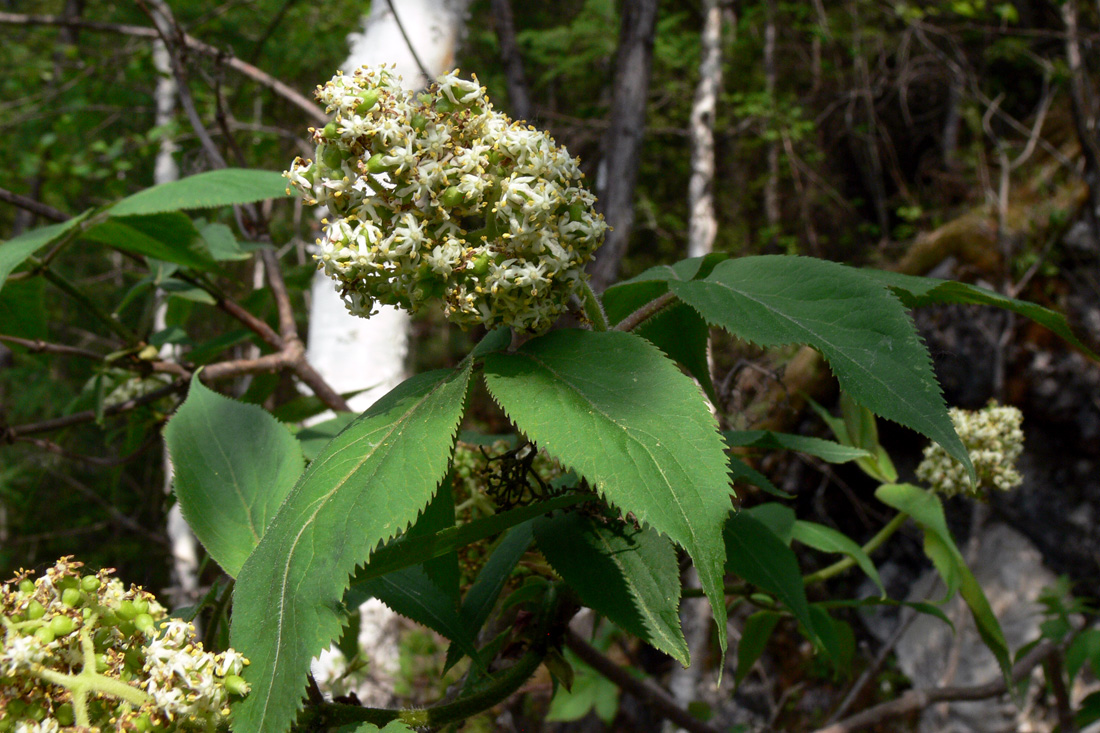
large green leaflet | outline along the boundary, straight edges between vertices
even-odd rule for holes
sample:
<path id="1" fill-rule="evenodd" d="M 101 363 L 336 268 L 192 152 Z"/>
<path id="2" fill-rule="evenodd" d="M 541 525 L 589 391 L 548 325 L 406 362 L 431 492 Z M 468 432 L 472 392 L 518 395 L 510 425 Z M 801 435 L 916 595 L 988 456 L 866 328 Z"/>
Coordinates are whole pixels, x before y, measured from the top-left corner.
<path id="1" fill-rule="evenodd" d="M 255 202 L 266 199 L 287 197 L 287 182 L 280 172 L 227 168 L 203 173 L 149 188 L 120 201 L 109 210 L 112 216 L 124 217 L 182 210 L 210 208 Z"/>
<path id="2" fill-rule="evenodd" d="M 630 333 L 559 330 L 530 341 L 514 353 L 496 353 L 485 356 L 485 381 L 491 394 L 524 434 L 592 483 L 601 496 L 624 513 L 628 512 L 681 545 L 693 558 L 720 630 L 726 621 L 722 574 L 725 554 L 722 529 L 731 507 L 727 460 L 717 426 L 697 387 L 649 342 Z M 725 633 L 718 635 L 724 653 Z"/>
<path id="3" fill-rule="evenodd" d="M 122 219 L 110 218 L 82 233 L 82 239 L 98 242 L 118 249 L 196 269 L 213 270 L 219 266 L 210 256 L 197 230 L 188 216 L 178 211 L 144 216 L 135 216 Z"/>
<path id="4" fill-rule="evenodd" d="M 331 442 L 310 465 L 272 521 L 260 543 L 241 569 L 234 595 L 231 645 L 252 660 L 245 676 L 253 691 L 234 709 L 233 726 L 238 733 L 286 730 L 300 706 L 310 659 L 340 635 L 342 596 L 355 566 L 365 563 L 378 545 L 407 529 L 429 502 L 447 471 L 471 373 L 471 361 L 459 369 L 436 371 L 415 376 L 388 393 Z"/>
<path id="5" fill-rule="evenodd" d="M 957 589 L 970 610 L 982 640 L 994 655 L 1007 679 L 1012 667 L 1011 654 L 999 623 L 981 587 L 968 567 L 947 526 L 942 504 L 936 494 L 911 484 L 887 484 L 879 487 L 875 494 L 880 501 L 911 516 L 924 530 L 925 551 L 948 587 L 949 596 Z"/>
<path id="6" fill-rule="evenodd" d="M 1100 358 L 1085 346 L 1073 333 L 1063 315 L 1039 305 L 1005 296 L 988 289 L 961 282 L 916 276 L 877 270 L 861 270 L 860 272 L 892 289 L 907 307 L 918 307 L 936 303 L 951 303 L 987 305 L 1015 312 L 1045 327 L 1094 358 Z"/>
<path id="7" fill-rule="evenodd" d="M 674 547 L 651 528 L 639 528 L 624 523 L 598 524 L 586 516 L 573 512 L 539 520 L 535 525 L 535 536 L 539 547 L 548 562 L 580 597 L 581 601 L 625 630 L 685 665 L 689 663 L 689 651 L 681 629 L 678 612 L 681 590 L 678 565 Z"/>
<path id="8" fill-rule="evenodd" d="M 936 442 L 973 472 L 968 454 L 954 430 L 932 370 L 930 357 L 900 301 L 863 271 L 823 260 L 785 256 L 757 256 L 719 262 L 710 274 L 700 280 L 668 283 L 672 291 L 712 324 L 723 327 L 735 335 L 763 346 L 799 343 L 815 347 L 827 358 L 843 389 L 875 413 L 920 432 Z"/>
<path id="9" fill-rule="evenodd" d="M 174 489 L 181 508 L 189 524 L 208 552 L 230 576 L 236 577 L 246 559 L 260 540 L 268 523 L 301 475 L 304 464 L 300 445 L 287 428 L 260 407 L 231 400 L 208 389 L 196 377 L 192 381 L 189 396 L 165 428 L 165 438 L 174 469 Z"/>

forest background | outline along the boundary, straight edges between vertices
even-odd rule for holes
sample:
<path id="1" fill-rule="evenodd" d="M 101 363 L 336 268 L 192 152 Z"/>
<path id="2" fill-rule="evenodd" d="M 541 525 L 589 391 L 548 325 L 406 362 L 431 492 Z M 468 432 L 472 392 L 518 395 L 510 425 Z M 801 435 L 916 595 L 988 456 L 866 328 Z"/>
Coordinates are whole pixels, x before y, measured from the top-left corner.
<path id="1" fill-rule="evenodd" d="M 598 286 L 689 254 L 797 254 L 973 282 L 1067 312 L 1076 330 L 1093 349 L 1100 340 L 1097 216 L 1100 205 L 1100 96 L 1097 91 L 1100 2 L 1020 0 L 1005 2 L 626 2 L 599 0 L 520 4 L 485 0 L 471 3 L 454 65 L 478 76 L 499 108 L 550 131 L 582 164 L 599 197 L 619 207 L 605 212 L 624 248 L 603 257 Z M 0 571 L 39 566 L 67 553 L 155 590 L 173 587 L 171 546 L 163 530 L 168 510 L 159 430 L 175 404 L 170 400 L 139 405 L 120 421 L 107 409 L 133 379 L 122 354 L 105 358 L 93 310 L 113 312 L 152 331 L 154 284 L 168 293 L 157 345 L 186 348 L 195 363 L 218 354 L 254 359 L 256 345 L 200 292 L 171 277 L 153 282 L 121 252 L 90 251 L 64 262 L 65 277 L 91 295 L 91 303 L 60 297 L 38 278 L 5 283 L 0 305 Z M 183 176 L 208 169 L 207 154 L 182 109 L 158 125 L 153 38 L 143 4 L 65 2 L 5 3 L 0 19 L 0 160 L 6 162 L 0 221 L 5 238 L 136 192 L 152 184 L 158 154 L 169 140 Z M 1094 469 L 1100 450 L 1096 368 L 1006 316 L 948 307 L 922 319 L 950 403 L 977 408 L 992 398 L 1021 405 L 1039 424 L 1035 477 L 1025 498 L 993 503 L 993 512 L 1022 526 L 1038 507 L 1052 522 L 1030 532 L 1052 567 L 1089 583 L 1100 577 L 1089 521 L 1070 517 L 1100 499 Z M 180 55 L 195 108 L 214 132 L 214 144 L 239 166 L 282 171 L 296 155 L 311 155 L 304 130 L 317 121 L 291 99 L 228 62 L 232 56 L 306 96 L 348 57 L 346 38 L 369 8 L 363 2 L 242 1 L 175 3 L 176 22 L 201 44 Z M 802 409 L 801 392 L 827 404 L 835 397 L 826 368 L 795 351 L 763 352 L 715 334 L 711 368 L 720 406 L 737 406 L 749 427 L 773 427 L 825 436 L 825 424 Z M 816 516 L 860 539 L 866 502 L 858 475 L 823 465 L 774 456 L 760 466 Z M 652 46 L 651 75 L 636 92 L 644 101 L 640 135 L 636 180 L 599 170 L 625 130 L 614 114 L 623 91 L 615 57 L 630 31 Z M 298 206 L 280 201 L 271 210 L 271 233 L 302 334 L 306 333 L 315 221 Z M 224 390 L 293 424 L 322 409 L 319 402 L 301 395 L 288 372 L 248 374 Z M 452 365 L 477 339 L 428 314 L 415 319 L 409 371 Z M 234 297 L 260 318 L 277 319 L 249 245 L 223 260 L 241 284 Z M 920 458 L 910 434 L 884 426 L 903 470 Z M 712 113 L 699 110 L 699 95 L 709 82 L 718 90 Z M 717 47 L 705 41 L 708 12 L 720 18 Z M 40 343 L 69 343 L 76 351 L 62 355 Z M 964 533 L 970 510 L 955 508 Z M 705 127 L 713 132 L 709 174 Z"/>

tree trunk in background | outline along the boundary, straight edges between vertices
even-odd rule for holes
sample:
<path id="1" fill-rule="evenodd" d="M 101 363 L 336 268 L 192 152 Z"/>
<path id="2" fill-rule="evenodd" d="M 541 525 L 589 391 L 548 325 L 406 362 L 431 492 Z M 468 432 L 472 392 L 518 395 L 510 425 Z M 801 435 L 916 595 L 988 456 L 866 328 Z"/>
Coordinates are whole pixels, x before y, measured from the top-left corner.
<path id="1" fill-rule="evenodd" d="M 532 109 L 521 56 L 516 42 L 514 20 L 510 0 L 490 0 L 500 52 L 501 62 L 504 68 L 509 96 L 510 105 L 513 118 L 517 120 L 530 121 L 532 117 Z"/>
<path id="2" fill-rule="evenodd" d="M 166 520 L 166 532 L 171 545 L 173 588 L 167 590 L 174 607 L 192 604 L 198 600 L 199 580 L 199 548 L 197 540 L 183 515 L 179 504 L 175 502 L 169 510 Z M 177 81 L 172 71 L 169 51 L 162 40 L 156 40 L 153 46 L 153 61 L 158 77 L 154 93 L 155 111 L 155 126 L 162 127 L 170 123 L 175 113 L 178 92 Z M 161 137 L 154 169 L 154 186 L 178 180 L 179 168 L 174 156 L 177 149 L 175 142 L 167 137 Z M 171 31 L 170 9 L 163 0 L 151 0 L 150 5 L 155 11 L 154 19 L 161 32 L 167 36 Z M 154 316 L 154 332 L 164 329 L 167 307 L 163 292 L 158 292 L 158 302 Z M 173 470 L 168 451 L 164 447 L 163 458 L 165 480 L 164 493 L 171 493 Z M 176 360 L 175 346 L 166 344 L 161 349 L 162 358 Z"/>
<path id="3" fill-rule="evenodd" d="M 599 190 L 599 207 L 611 229 L 588 269 L 594 290 L 601 291 L 616 279 L 634 221 L 634 195 L 645 128 L 645 114 L 651 71 L 658 0 L 625 0 L 623 5 L 609 128 L 606 136 Z"/>
<path id="4" fill-rule="evenodd" d="M 1061 15 L 1066 28 L 1066 59 L 1069 73 L 1071 105 L 1075 127 L 1080 142 L 1085 163 L 1085 179 L 1089 195 L 1089 209 L 1086 218 L 1092 228 L 1093 237 L 1100 242 L 1100 172 L 1100 142 L 1096 125 L 1094 102 L 1080 47 L 1076 0 L 1067 0 L 1061 7 Z"/>
<path id="5" fill-rule="evenodd" d="M 380 307 L 380 312 L 368 320 L 349 315 L 329 278 L 318 272 L 312 283 L 307 357 L 325 380 L 341 393 L 364 390 L 348 401 L 354 410 L 362 411 L 404 379 L 410 318 L 406 312 L 387 306 Z M 469 0 L 402 0 L 391 5 L 387 0 L 376 0 L 364 22 L 362 31 L 349 36 L 350 54 L 342 69 L 347 74 L 360 66 L 371 64 L 395 65 L 405 84 L 413 89 L 427 86 L 428 78 L 450 70 L 454 64 L 454 53 Z"/>
<path id="6" fill-rule="evenodd" d="M 712 251 L 717 228 L 713 197 L 713 187 L 715 168 L 714 143 L 714 126 L 717 99 L 722 79 L 721 29 L 722 19 L 718 0 L 704 0 L 704 24 L 701 36 L 700 80 L 697 87 L 690 120 L 692 147 L 691 174 L 688 187 L 689 209 L 688 257 L 702 256 Z"/>
<path id="7" fill-rule="evenodd" d="M 775 244 L 780 233 L 781 214 L 779 200 L 779 141 L 777 137 L 767 144 L 767 164 L 768 172 L 763 191 L 765 214 L 769 232 L 769 244 Z M 777 75 L 776 56 L 776 39 L 777 35 L 776 20 L 777 9 L 775 0 L 767 0 L 763 55 L 765 90 L 768 102 L 777 111 L 776 88 Z M 774 126 L 778 122 L 773 118 L 770 123 Z"/>
<path id="8" fill-rule="evenodd" d="M 407 312 L 383 305 L 370 320 L 349 316 L 330 279 L 318 272 L 312 282 L 307 358 L 328 383 L 341 393 L 363 390 L 348 401 L 354 410 L 363 411 L 404 379 L 410 321 Z M 434 77 L 454 68 L 454 55 L 464 24 L 468 0 L 374 0 L 360 32 L 349 34 L 350 55 L 343 65 L 343 73 L 351 73 L 361 65 L 393 65 L 407 87 L 422 88 Z M 384 705 L 390 702 L 393 674 L 397 671 L 398 653 L 396 634 L 397 615 L 377 601 L 369 601 L 360 608 L 360 645 L 370 664 L 371 680 L 356 691 L 366 705 Z M 314 673 L 322 683 L 339 672 L 332 667 L 332 650 L 328 650 L 314 664 Z"/>

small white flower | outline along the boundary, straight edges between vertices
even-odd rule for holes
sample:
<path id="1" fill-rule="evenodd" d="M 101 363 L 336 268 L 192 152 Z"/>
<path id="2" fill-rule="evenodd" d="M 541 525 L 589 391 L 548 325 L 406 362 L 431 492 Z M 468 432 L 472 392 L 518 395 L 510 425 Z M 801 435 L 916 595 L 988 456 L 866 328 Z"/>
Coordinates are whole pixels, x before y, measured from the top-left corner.
<path id="1" fill-rule="evenodd" d="M 1005 491 L 1020 485 L 1023 479 L 1014 465 L 1023 449 L 1022 414 L 1016 407 L 991 405 L 979 411 L 968 411 L 952 407 L 949 413 L 962 443 L 967 449 L 978 478 L 978 486 L 972 492 L 964 467 L 947 454 L 938 444 L 930 444 L 924 451 L 924 458 L 917 469 L 917 476 L 934 490 L 946 496 L 951 496 L 961 491 L 980 497 L 982 489 L 994 488 Z"/>

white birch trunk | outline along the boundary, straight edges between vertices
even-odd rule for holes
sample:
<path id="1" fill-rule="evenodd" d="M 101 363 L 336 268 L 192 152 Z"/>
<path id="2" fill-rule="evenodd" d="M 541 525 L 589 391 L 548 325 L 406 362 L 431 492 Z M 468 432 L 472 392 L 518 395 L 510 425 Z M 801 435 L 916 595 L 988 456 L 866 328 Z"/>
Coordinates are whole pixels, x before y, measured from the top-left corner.
<path id="1" fill-rule="evenodd" d="M 689 182 L 689 220 L 688 257 L 704 256 L 712 251 L 717 228 L 713 198 L 713 186 L 715 170 L 714 143 L 714 125 L 717 100 L 722 78 L 721 36 L 722 18 L 718 0 L 704 0 L 704 24 L 701 36 L 700 76 L 691 113 L 690 126 L 692 144 L 691 175 Z"/>
<path id="2" fill-rule="evenodd" d="M 410 321 L 407 312 L 387 306 L 369 320 L 348 315 L 329 278 L 318 272 L 312 283 L 307 358 L 326 381 L 341 393 L 364 390 L 348 401 L 354 410 L 362 411 L 404 379 Z M 429 79 L 453 69 L 455 51 L 464 24 L 468 0 L 374 0 L 360 32 L 349 34 L 350 54 L 342 69 L 347 74 L 360 66 L 386 64 L 394 67 L 406 86 L 416 89 L 427 85 Z M 397 615 L 374 599 L 360 607 L 361 623 L 359 638 L 361 652 L 368 661 L 369 679 L 350 686 L 365 705 L 384 705 L 390 702 L 393 677 L 398 668 Z M 342 674 L 342 657 L 333 647 L 314 661 L 313 672 L 322 686 Z"/>

